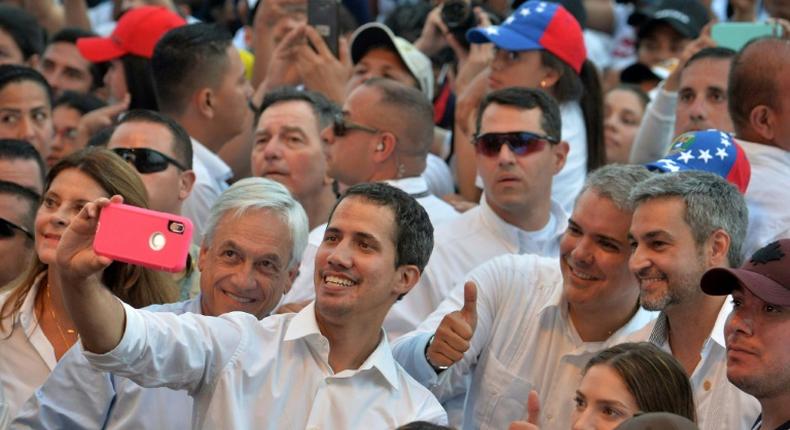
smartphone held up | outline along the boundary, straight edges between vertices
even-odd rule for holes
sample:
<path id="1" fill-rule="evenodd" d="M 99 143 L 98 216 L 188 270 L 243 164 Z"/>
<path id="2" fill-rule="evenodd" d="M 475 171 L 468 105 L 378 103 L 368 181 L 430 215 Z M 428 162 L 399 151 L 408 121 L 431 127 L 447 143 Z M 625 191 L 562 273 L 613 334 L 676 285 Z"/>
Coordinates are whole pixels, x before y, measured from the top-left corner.
<path id="1" fill-rule="evenodd" d="M 338 27 L 340 0 L 309 0 L 308 5 L 308 24 L 316 29 L 334 56 L 338 58 L 338 43 L 339 31 Z"/>
<path id="2" fill-rule="evenodd" d="M 193 230 L 192 222 L 184 217 L 123 204 L 113 203 L 101 210 L 93 247 L 96 254 L 127 263 L 170 272 L 179 272 L 185 268 Z"/>

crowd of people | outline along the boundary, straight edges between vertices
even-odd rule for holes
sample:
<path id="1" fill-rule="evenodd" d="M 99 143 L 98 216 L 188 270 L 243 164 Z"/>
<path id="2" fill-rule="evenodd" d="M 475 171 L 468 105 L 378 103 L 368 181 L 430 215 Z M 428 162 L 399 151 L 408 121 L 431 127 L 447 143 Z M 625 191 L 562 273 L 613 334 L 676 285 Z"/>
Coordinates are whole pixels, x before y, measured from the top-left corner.
<path id="1" fill-rule="evenodd" d="M 337 0 L 331 35 L 307 21 L 318 0 L 60 0 L 29 0 L 0 4 L 0 429 L 369 429 L 615 429 L 790 430 L 790 209 L 790 6 L 784 0 L 368 0 Z M 101 256 L 93 248 L 102 209 L 121 203 L 188 219 L 194 228 L 183 269 L 174 274 Z"/>

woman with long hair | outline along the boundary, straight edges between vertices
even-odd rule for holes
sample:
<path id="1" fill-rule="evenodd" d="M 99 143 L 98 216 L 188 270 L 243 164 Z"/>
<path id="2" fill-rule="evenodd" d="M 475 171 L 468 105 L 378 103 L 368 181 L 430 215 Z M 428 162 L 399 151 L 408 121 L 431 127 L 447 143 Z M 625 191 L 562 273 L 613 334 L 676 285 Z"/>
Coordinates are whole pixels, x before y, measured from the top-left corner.
<path id="1" fill-rule="evenodd" d="M 103 196 L 122 195 L 127 204 L 147 208 L 147 194 L 139 175 L 120 157 L 106 149 L 89 148 L 66 157 L 54 166 L 47 175 L 42 201 L 35 218 L 34 231 L 36 256 L 31 266 L 18 282 L 0 295 L 0 383 L 10 405 L 11 416 L 47 377 L 59 359 L 79 338 L 62 301 L 61 289 L 69 287 L 58 283 L 57 268 L 54 264 L 56 250 L 60 237 L 74 216 L 78 214 L 84 204 Z M 135 307 L 171 302 L 177 299 L 177 289 L 170 275 L 115 261 L 101 274 L 101 281 L 121 300 Z"/>

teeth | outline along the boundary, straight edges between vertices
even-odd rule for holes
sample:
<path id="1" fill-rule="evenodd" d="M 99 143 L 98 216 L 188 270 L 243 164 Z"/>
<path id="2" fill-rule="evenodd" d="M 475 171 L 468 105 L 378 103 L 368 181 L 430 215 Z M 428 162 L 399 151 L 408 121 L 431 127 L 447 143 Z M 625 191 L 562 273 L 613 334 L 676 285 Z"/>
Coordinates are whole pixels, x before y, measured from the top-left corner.
<path id="1" fill-rule="evenodd" d="M 250 303 L 254 300 L 252 299 L 239 296 L 238 296 L 226 291 L 225 294 L 234 300 L 241 303 Z"/>
<path id="2" fill-rule="evenodd" d="M 578 277 L 584 280 L 593 280 L 597 279 L 595 277 L 579 271 L 575 268 L 571 267 L 572 272 Z"/>
<path id="3" fill-rule="evenodd" d="M 354 282 L 347 279 L 335 276 L 326 276 L 325 278 L 325 282 L 339 285 L 347 287 L 351 286 L 355 284 Z"/>

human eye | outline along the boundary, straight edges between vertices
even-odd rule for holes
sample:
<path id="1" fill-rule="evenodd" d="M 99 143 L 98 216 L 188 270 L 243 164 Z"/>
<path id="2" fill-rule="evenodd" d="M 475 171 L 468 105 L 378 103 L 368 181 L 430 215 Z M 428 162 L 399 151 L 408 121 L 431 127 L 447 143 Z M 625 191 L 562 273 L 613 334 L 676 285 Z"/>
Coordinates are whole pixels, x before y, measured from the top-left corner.
<path id="1" fill-rule="evenodd" d="M 326 233 L 323 238 L 323 242 L 328 243 L 335 243 L 339 241 L 339 236 L 335 233 Z"/>
<path id="2" fill-rule="evenodd" d="M 356 75 L 363 75 L 367 73 L 367 68 L 363 66 L 358 66 L 353 69 L 353 73 Z"/>
<path id="3" fill-rule="evenodd" d="M 623 115 L 621 119 L 624 124 L 632 126 L 638 126 L 640 121 L 639 120 L 639 119 L 632 115 L 626 114 L 627 115 Z"/>
<path id="4" fill-rule="evenodd" d="M 297 134 L 291 134 L 286 137 L 286 142 L 290 145 L 295 145 L 293 146 L 299 145 L 304 142 L 302 138 Z"/>
<path id="5" fill-rule="evenodd" d="M 607 251 L 614 252 L 620 251 L 620 247 L 616 244 L 608 240 L 603 240 L 599 241 L 601 248 L 602 248 Z"/>
<path id="6" fill-rule="evenodd" d="M 228 263 L 232 263 L 237 261 L 240 257 L 236 250 L 229 248 L 225 248 L 227 249 L 223 249 L 220 253 L 220 256 L 222 260 Z"/>
<path id="7" fill-rule="evenodd" d="M 19 115 L 14 113 L 5 113 L 1 115 L 0 116 L 0 122 L 11 125 L 17 123 L 19 120 Z"/>
<path id="8" fill-rule="evenodd" d="M 41 110 L 40 111 L 36 111 L 32 113 L 32 118 L 37 122 L 42 122 L 47 120 L 49 116 L 45 111 Z"/>
<path id="9" fill-rule="evenodd" d="M 577 410 L 582 410 L 584 409 L 586 405 L 586 401 L 581 396 L 577 395 L 574 398 L 574 403 Z"/>
<path id="10" fill-rule="evenodd" d="M 709 92 L 709 99 L 714 102 L 717 103 L 721 103 L 726 101 L 726 94 L 722 91 L 716 90 Z"/>
<path id="11" fill-rule="evenodd" d="M 678 100 L 685 103 L 689 103 L 693 101 L 694 97 L 694 95 L 693 91 L 687 90 L 681 90 L 679 94 L 678 95 Z"/>
<path id="12" fill-rule="evenodd" d="M 780 306 L 770 304 L 766 304 L 764 307 L 765 312 L 770 313 L 782 313 L 784 309 Z"/>
<path id="13" fill-rule="evenodd" d="M 623 414 L 623 413 L 617 409 L 609 406 L 605 406 L 604 408 L 603 406 L 602 412 L 605 416 L 613 418 L 618 418 L 624 415 Z"/>
<path id="14" fill-rule="evenodd" d="M 576 236 L 580 236 L 582 233 L 581 229 L 576 225 L 574 224 L 569 224 L 567 228 L 567 232 L 572 235 Z"/>
<path id="15" fill-rule="evenodd" d="M 57 201 L 53 198 L 50 196 L 45 196 L 43 200 L 42 204 L 44 207 L 49 209 L 53 208 L 57 206 Z"/>

